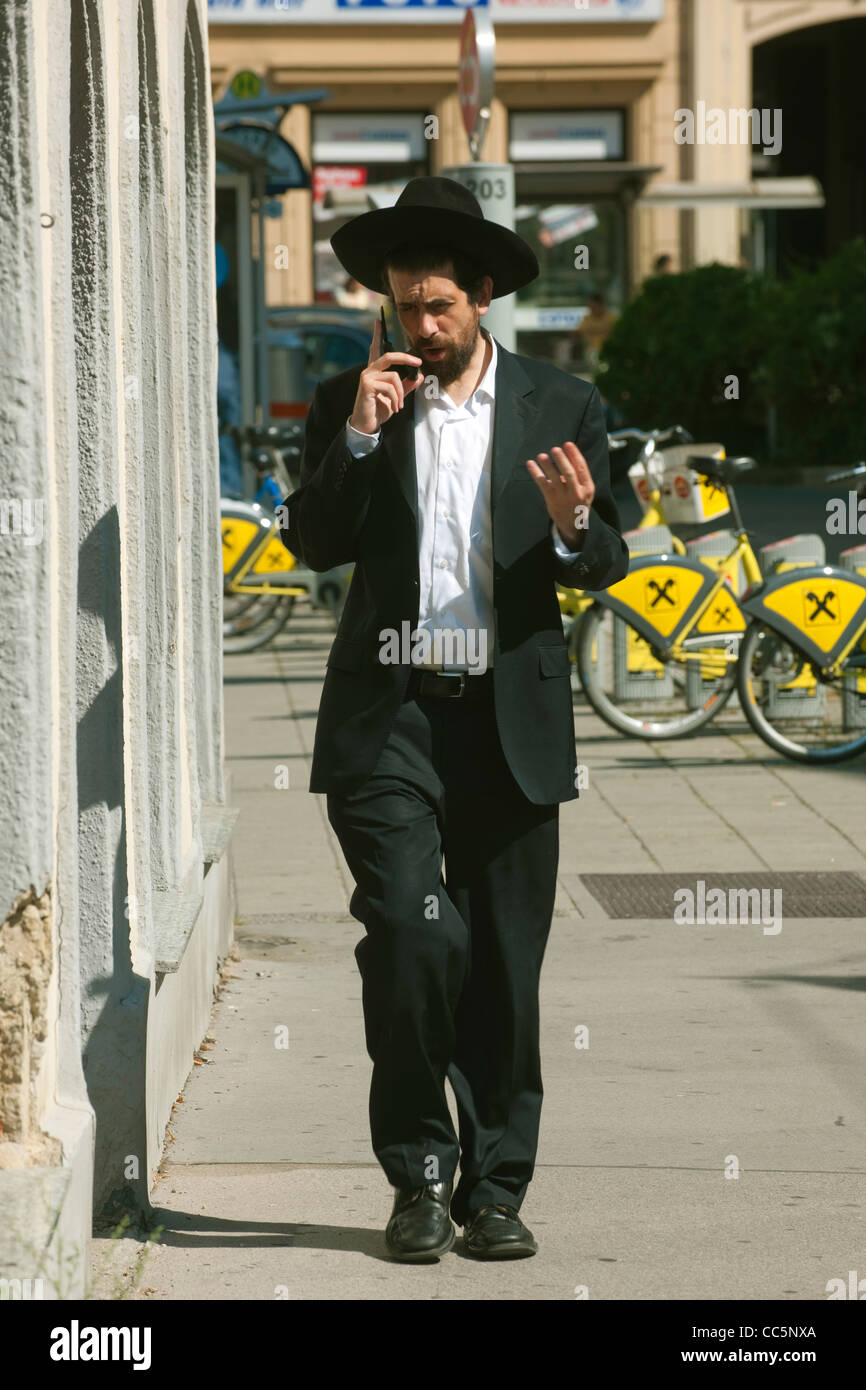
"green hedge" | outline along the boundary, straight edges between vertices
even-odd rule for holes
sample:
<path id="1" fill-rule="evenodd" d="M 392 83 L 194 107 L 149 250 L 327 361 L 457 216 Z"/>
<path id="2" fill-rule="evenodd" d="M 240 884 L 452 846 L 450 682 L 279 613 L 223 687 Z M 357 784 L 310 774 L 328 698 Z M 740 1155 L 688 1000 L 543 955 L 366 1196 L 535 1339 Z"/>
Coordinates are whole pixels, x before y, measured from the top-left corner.
<path id="1" fill-rule="evenodd" d="M 625 415 L 625 423 L 645 428 L 681 423 L 700 441 L 720 440 L 730 454 L 745 453 L 769 459 L 768 408 L 775 407 L 779 461 L 800 465 L 825 464 L 841 467 L 866 454 L 866 240 L 859 238 L 847 244 L 816 272 L 798 272 L 786 281 L 767 280 L 740 269 L 713 263 L 682 274 L 651 277 L 623 312 L 602 351 L 597 383 L 604 396 Z M 726 379 L 737 377 L 739 398 L 725 399 Z"/>
<path id="2" fill-rule="evenodd" d="M 861 237 L 846 244 L 815 272 L 797 271 L 791 279 L 773 284 L 768 295 L 766 359 L 760 378 L 767 400 L 778 407 L 779 458 L 800 464 L 844 467 L 866 456 L 866 239 Z"/>

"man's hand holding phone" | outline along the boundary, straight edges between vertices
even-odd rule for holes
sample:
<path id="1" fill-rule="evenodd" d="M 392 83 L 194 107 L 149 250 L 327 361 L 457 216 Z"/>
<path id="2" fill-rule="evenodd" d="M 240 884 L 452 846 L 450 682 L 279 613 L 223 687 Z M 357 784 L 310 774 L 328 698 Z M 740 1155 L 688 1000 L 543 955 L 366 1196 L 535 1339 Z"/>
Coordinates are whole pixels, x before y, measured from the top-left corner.
<path id="1" fill-rule="evenodd" d="M 350 423 L 355 428 L 364 433 L 375 435 L 387 419 L 402 408 L 406 394 L 422 383 L 421 359 L 406 353 L 392 350 L 385 331 L 384 309 L 374 327 L 367 368 L 362 370 Z M 401 369 L 406 375 L 406 381 L 401 378 Z"/>

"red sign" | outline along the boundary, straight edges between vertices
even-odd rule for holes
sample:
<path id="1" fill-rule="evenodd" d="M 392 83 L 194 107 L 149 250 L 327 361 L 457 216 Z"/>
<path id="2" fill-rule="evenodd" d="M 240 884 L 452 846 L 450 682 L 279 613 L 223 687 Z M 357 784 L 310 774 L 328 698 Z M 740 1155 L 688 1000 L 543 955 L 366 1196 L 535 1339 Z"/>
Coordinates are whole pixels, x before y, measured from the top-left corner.
<path id="1" fill-rule="evenodd" d="M 313 171 L 313 196 L 315 204 L 322 204 L 327 189 L 358 187 L 366 185 L 367 179 L 367 168 L 362 166 L 339 166 L 315 165 Z"/>
<path id="2" fill-rule="evenodd" d="M 480 63 L 477 42 L 475 21 L 473 9 L 468 9 L 465 14 L 461 29 L 458 74 L 458 93 L 464 127 L 469 136 L 474 131 L 481 107 L 480 80 Z"/>
<path id="3" fill-rule="evenodd" d="M 688 497 L 691 489 L 690 481 L 685 477 L 681 475 L 676 475 L 674 483 L 675 491 L 680 498 L 684 499 Z"/>

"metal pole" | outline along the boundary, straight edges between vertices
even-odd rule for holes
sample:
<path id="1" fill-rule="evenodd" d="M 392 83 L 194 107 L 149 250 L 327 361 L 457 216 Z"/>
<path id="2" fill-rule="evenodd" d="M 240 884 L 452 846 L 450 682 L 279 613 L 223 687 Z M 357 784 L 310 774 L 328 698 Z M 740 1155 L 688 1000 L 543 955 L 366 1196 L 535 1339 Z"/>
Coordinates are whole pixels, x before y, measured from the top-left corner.
<path id="1" fill-rule="evenodd" d="M 445 177 L 451 178 L 467 187 L 480 204 L 485 218 L 514 230 L 514 167 L 510 164 L 474 162 L 470 164 L 445 167 L 439 171 Z M 483 320 L 483 325 L 508 350 L 515 351 L 514 296 L 509 295 L 501 299 L 493 300 Z"/>
<path id="2" fill-rule="evenodd" d="M 265 176 L 260 174 L 256 180 L 257 197 L 258 249 L 257 283 L 258 381 L 259 423 L 264 426 L 270 422 L 270 407 L 269 356 L 265 282 L 265 259 L 266 255 L 264 206 L 265 200 Z"/>

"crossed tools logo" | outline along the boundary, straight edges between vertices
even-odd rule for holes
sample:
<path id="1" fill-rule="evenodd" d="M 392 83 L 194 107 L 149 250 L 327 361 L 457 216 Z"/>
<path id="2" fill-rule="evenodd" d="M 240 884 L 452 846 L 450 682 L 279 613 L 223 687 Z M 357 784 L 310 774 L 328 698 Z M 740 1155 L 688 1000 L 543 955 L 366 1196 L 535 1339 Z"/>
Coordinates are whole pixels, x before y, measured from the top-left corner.
<path id="1" fill-rule="evenodd" d="M 804 622 L 807 627 L 817 625 L 839 625 L 841 618 L 841 612 L 834 589 L 826 588 L 821 591 L 811 590 L 803 594 L 804 606 Z"/>
<path id="2" fill-rule="evenodd" d="M 646 612 L 653 613 L 679 608 L 680 604 L 678 589 L 676 581 L 672 576 L 659 580 L 652 578 L 648 579 L 644 586 L 644 607 Z"/>

